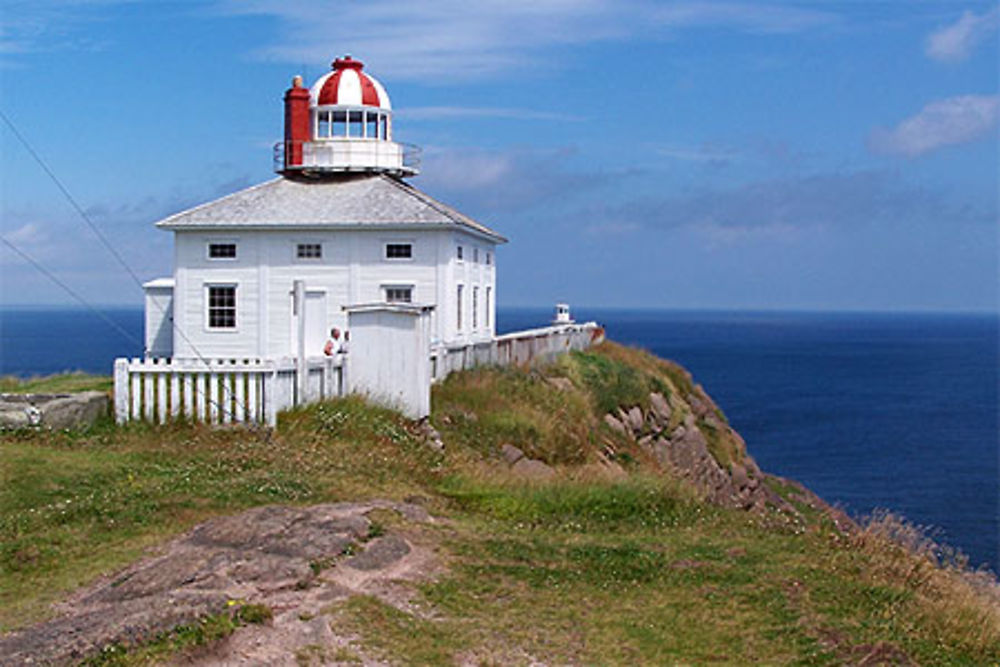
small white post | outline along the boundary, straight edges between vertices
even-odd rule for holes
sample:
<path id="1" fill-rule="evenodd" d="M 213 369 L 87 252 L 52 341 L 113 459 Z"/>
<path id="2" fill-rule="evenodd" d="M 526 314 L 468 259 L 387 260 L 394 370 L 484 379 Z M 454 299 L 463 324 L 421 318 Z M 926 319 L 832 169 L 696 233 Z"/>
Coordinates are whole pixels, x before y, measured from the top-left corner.
<path id="1" fill-rule="evenodd" d="M 306 322 L 305 299 L 305 282 L 301 280 L 294 280 L 293 287 L 294 312 L 297 316 L 297 354 L 296 367 L 297 395 L 294 404 L 304 404 L 306 400 L 306 392 L 308 380 L 308 369 L 306 365 Z"/>
<path id="2" fill-rule="evenodd" d="M 115 416 L 117 424 L 123 424 L 128 420 L 129 414 L 129 384 L 128 359 L 122 358 L 117 358 L 114 363 L 114 394 Z"/>

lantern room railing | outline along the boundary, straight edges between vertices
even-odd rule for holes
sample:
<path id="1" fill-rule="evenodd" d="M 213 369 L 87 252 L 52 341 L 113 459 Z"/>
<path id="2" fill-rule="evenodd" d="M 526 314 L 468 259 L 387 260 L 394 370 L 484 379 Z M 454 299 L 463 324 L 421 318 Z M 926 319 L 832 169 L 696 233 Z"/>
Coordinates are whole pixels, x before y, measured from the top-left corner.
<path id="1" fill-rule="evenodd" d="M 418 174 L 421 162 L 421 148 L 411 144 L 370 139 L 350 139 L 346 140 L 300 141 L 293 140 L 278 142 L 274 145 L 273 159 L 274 169 L 277 173 L 320 172 L 381 171 L 406 176 Z M 286 155 L 289 159 L 290 164 L 286 163 Z"/>

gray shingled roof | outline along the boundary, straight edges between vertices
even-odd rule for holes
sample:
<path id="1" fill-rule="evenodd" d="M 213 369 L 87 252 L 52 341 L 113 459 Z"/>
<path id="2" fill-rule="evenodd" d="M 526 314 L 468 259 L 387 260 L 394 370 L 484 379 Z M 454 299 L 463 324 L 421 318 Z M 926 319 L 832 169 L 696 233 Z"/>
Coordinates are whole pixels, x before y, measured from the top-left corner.
<path id="1" fill-rule="evenodd" d="M 175 214 L 156 223 L 158 227 L 166 229 L 231 229 L 344 226 L 348 227 L 457 226 L 505 242 L 501 235 L 406 183 L 386 175 L 369 175 L 318 181 L 294 180 L 280 177 Z"/>

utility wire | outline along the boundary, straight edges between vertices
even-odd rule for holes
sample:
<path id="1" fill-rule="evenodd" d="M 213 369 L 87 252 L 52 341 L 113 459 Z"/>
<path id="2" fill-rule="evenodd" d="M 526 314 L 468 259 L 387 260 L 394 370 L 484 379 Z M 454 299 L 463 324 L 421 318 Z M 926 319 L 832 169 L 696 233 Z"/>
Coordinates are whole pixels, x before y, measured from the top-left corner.
<path id="1" fill-rule="evenodd" d="M 22 145 L 56 185 L 84 221 L 107 249 L 124 268 L 138 286 L 142 288 L 142 282 L 136 274 L 115 249 L 104 235 L 91 220 L 84 210 L 55 174 L 21 134 L 3 110 L 0 110 L 0 116 Z"/>
<path id="2" fill-rule="evenodd" d="M 17 247 L 6 238 L 0 237 L 0 240 L 13 251 L 36 268 L 48 278 L 59 286 L 75 299 L 110 325 L 131 342 L 143 348 L 143 343 L 117 323 L 93 306 L 80 295 L 25 252 Z"/>
<path id="3" fill-rule="evenodd" d="M 59 189 L 82 219 L 116 260 L 120 263 L 136 284 L 142 289 L 142 281 L 93 222 L 69 191 L 17 128 L 4 111 L 0 108 L 0 116 L 21 144 Z M 98 311 L 40 264 L 18 249 L 5 238 L 0 237 L 4 243 L 55 282 L 61 286 L 75 298 L 125 334 L 123 329 Z M 201 362 L 210 370 L 211 365 L 162 305 L 154 300 L 151 302 L 159 309 L 161 314 L 169 318 L 173 329 L 180 335 Z M 225 407 L 220 405 L 214 398 L 206 393 L 206 399 L 219 409 L 225 411 Z M 222 383 L 223 392 L 228 395 L 226 400 L 233 399 L 233 393 L 226 383 Z M 244 412 L 249 412 L 247 401 L 243 401 Z M 130 334 L 126 334 L 132 341 L 136 340 Z M 194 391 L 203 391 L 196 387 Z M 141 347 L 145 347 L 143 343 L 139 343 Z"/>

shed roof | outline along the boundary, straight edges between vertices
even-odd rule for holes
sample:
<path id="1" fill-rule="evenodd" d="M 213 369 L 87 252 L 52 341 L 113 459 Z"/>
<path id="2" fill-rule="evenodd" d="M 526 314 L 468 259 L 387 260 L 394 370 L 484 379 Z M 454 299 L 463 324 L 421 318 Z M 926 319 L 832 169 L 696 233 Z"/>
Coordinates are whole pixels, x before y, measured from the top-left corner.
<path id="1" fill-rule="evenodd" d="M 312 181 L 279 177 L 175 214 L 155 223 L 160 228 L 176 230 L 189 229 L 264 229 L 350 227 L 394 228 L 401 227 L 429 228 L 458 227 L 502 243 L 508 240 L 493 230 L 400 180 L 384 174 L 375 174 Z"/>

